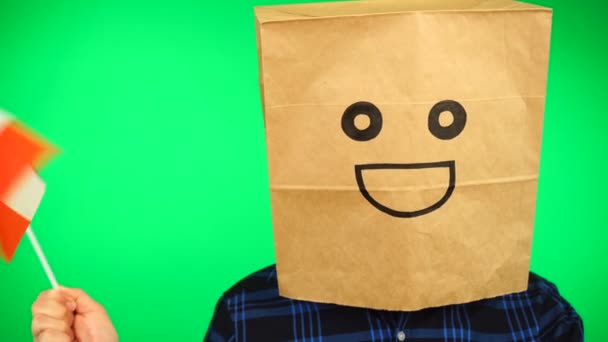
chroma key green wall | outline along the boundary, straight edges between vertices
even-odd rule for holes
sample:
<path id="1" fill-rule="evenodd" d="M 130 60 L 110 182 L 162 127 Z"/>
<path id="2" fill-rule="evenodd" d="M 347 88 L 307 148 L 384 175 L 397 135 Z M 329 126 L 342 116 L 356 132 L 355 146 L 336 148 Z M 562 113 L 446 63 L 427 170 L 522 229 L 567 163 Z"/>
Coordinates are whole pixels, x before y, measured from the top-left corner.
<path id="1" fill-rule="evenodd" d="M 218 296 L 238 279 L 274 261 L 263 125 L 258 85 L 253 6 L 290 1 L 224 1 L 144 0 L 34 1 L 0 1 L 0 105 L 60 146 L 63 152 L 42 173 L 49 187 L 33 225 L 61 284 L 83 288 L 107 306 L 124 341 L 201 341 Z M 608 165 L 608 115 L 605 103 L 608 77 L 605 15 L 608 5 L 600 1 L 534 0 L 554 9 L 554 23 L 532 269 L 555 282 L 584 318 L 588 341 L 608 341 L 608 332 L 604 328 L 608 266 L 606 204 Z M 38 293 L 49 286 L 28 241 L 23 241 L 12 264 L 0 264 L 0 341 L 29 341 L 30 305 Z"/>

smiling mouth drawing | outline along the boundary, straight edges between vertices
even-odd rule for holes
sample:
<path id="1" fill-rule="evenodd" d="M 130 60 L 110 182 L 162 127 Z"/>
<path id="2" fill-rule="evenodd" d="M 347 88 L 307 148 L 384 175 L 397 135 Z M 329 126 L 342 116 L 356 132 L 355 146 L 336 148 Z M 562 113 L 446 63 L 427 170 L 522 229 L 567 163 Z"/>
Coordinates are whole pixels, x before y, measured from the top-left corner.
<path id="1" fill-rule="evenodd" d="M 427 214 L 439 208 L 448 201 L 454 190 L 455 186 L 455 160 L 447 161 L 425 163 L 395 164 L 365 164 L 355 165 L 355 170 L 356 180 L 360 191 L 367 201 L 379 210 L 391 216 L 402 218 L 411 218 Z M 362 172 L 366 170 L 392 170 L 415 169 L 429 169 L 431 168 L 447 168 L 449 172 L 449 185 L 441 199 L 430 206 L 423 209 L 412 211 L 400 211 L 392 209 L 376 201 L 367 190 L 363 178 Z"/>

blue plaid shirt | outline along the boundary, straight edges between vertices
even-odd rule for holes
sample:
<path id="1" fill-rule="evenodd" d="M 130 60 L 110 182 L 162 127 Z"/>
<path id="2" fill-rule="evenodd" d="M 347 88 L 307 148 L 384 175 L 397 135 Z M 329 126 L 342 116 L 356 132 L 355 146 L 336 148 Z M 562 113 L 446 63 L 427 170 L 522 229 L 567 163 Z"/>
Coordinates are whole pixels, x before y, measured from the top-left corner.
<path id="1" fill-rule="evenodd" d="M 582 320 L 569 303 L 560 296 L 555 285 L 531 272 L 527 291 L 470 303 L 433 308 L 412 312 L 395 312 L 317 303 L 290 299 L 279 296 L 275 266 L 270 266 L 243 279 L 225 293 L 218 303 L 204 342 L 271 342 L 276 341 L 317 342 L 368 341 L 373 342 L 408 341 L 583 341 L 583 327 Z"/>

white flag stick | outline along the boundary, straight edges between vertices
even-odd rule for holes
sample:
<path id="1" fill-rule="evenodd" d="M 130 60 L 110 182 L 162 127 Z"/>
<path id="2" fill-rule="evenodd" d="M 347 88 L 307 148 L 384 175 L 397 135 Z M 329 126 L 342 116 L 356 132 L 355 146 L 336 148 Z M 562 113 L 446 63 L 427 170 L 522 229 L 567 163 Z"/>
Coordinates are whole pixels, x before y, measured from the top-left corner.
<path id="1" fill-rule="evenodd" d="M 48 263 L 48 262 L 45 256 L 31 227 L 28 227 L 26 233 L 34 249 L 35 253 L 36 253 L 43 268 L 51 284 L 53 289 L 58 288 L 58 284 L 54 274 Z"/>

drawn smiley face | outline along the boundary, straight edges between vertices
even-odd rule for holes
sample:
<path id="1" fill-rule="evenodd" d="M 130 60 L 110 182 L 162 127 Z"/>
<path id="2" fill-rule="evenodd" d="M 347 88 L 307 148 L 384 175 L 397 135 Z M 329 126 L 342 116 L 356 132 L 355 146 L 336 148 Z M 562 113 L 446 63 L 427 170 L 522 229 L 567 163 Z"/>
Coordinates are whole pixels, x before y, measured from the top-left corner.
<path id="1" fill-rule="evenodd" d="M 360 191 L 364 198 L 377 209 L 391 216 L 402 218 L 411 218 L 427 214 L 439 208 L 446 203 L 454 191 L 456 178 L 455 160 L 450 160 L 434 162 L 397 164 L 387 163 L 361 164 L 355 165 L 355 176 Z M 362 171 L 387 170 L 430 169 L 430 168 L 445 168 L 449 174 L 449 183 L 444 195 L 435 203 L 427 207 L 411 211 L 399 211 L 384 205 L 372 197 L 366 188 Z M 383 120 L 381 110 L 372 103 L 362 101 L 351 104 L 345 111 L 341 121 L 342 129 L 347 136 L 355 141 L 364 142 L 374 139 L 380 134 L 383 127 Z M 444 100 L 435 104 L 430 110 L 428 116 L 428 130 L 435 137 L 442 140 L 450 140 L 455 138 L 464 130 L 467 119 L 467 113 L 461 104 L 453 100 Z M 443 126 L 439 119 L 443 112 L 452 114 L 452 123 Z M 369 122 L 366 128 L 359 128 L 355 121 L 360 116 L 366 116 Z"/>

